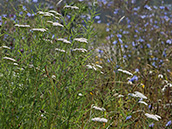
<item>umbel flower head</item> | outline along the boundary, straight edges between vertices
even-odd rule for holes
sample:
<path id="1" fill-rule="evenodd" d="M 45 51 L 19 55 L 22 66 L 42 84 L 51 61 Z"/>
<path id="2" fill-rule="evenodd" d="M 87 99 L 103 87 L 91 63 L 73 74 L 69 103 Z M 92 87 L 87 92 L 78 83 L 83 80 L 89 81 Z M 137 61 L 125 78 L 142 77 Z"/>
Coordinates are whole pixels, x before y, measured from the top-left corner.
<path id="1" fill-rule="evenodd" d="M 32 31 L 39 32 L 43 32 L 48 31 L 46 29 L 42 28 L 35 28 L 31 29 Z"/>
<path id="2" fill-rule="evenodd" d="M 14 62 L 16 62 L 16 60 L 12 58 L 8 57 L 3 57 L 3 59 L 8 60 Z"/>
<path id="3" fill-rule="evenodd" d="M 88 43 L 87 39 L 85 38 L 74 38 L 74 41 L 77 41 L 83 43 Z"/>
<path id="4" fill-rule="evenodd" d="M 56 40 L 59 41 L 60 41 L 67 44 L 71 44 L 71 42 L 63 38 L 60 38 Z"/>
<path id="5" fill-rule="evenodd" d="M 15 24 L 15 27 L 24 28 L 30 28 L 30 25 L 23 25 Z"/>
<path id="6" fill-rule="evenodd" d="M 93 118 L 90 120 L 94 121 L 106 123 L 109 121 L 105 118 L 95 117 L 97 118 Z"/>
<path id="7" fill-rule="evenodd" d="M 101 108 L 93 105 L 91 107 L 96 110 L 102 111 L 106 111 L 106 109 L 105 108 Z"/>
<path id="8" fill-rule="evenodd" d="M 71 51 L 78 51 L 83 53 L 87 52 L 87 50 L 83 48 L 76 48 Z"/>
<path id="9" fill-rule="evenodd" d="M 147 97 L 141 93 L 137 91 L 134 92 L 136 93 L 129 93 L 128 95 L 132 96 L 133 97 L 138 97 L 143 99 L 147 99 Z"/>
<path id="10" fill-rule="evenodd" d="M 147 113 L 145 113 L 145 117 L 146 115 L 147 117 L 157 121 L 160 121 L 158 120 L 162 118 L 158 115 L 155 115 Z"/>
<path id="11" fill-rule="evenodd" d="M 64 5 L 64 8 L 75 9 L 79 9 L 79 7 L 75 6 L 66 5 L 65 7 Z"/>

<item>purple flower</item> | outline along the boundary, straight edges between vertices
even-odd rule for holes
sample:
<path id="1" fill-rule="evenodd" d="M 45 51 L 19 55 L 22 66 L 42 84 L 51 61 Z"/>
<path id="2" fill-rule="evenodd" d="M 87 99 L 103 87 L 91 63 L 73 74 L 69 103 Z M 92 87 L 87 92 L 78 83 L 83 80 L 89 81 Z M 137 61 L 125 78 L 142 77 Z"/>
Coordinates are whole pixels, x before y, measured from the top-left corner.
<path id="1" fill-rule="evenodd" d="M 148 126 L 151 128 L 153 128 L 154 124 L 155 123 L 153 123 Z"/>
<path id="2" fill-rule="evenodd" d="M 119 10 L 120 9 L 115 9 L 114 14 L 117 14 Z"/>
<path id="3" fill-rule="evenodd" d="M 100 19 L 100 16 L 95 16 L 95 19 Z"/>
<path id="4" fill-rule="evenodd" d="M 118 39 L 119 38 L 122 38 L 122 35 L 121 34 L 117 34 Z"/>
<path id="5" fill-rule="evenodd" d="M 139 72 L 139 69 L 137 68 L 136 67 L 135 72 Z"/>
<path id="6" fill-rule="evenodd" d="M 172 38 L 171 40 L 169 39 L 165 42 L 168 44 L 172 44 Z"/>
<path id="7" fill-rule="evenodd" d="M 138 78 L 135 74 L 129 81 L 131 82 L 138 81 Z"/>
<path id="8" fill-rule="evenodd" d="M 34 0 L 31 2 L 37 3 L 38 1 L 39 0 Z"/>
<path id="9" fill-rule="evenodd" d="M 97 22 L 97 23 L 101 23 L 101 20 L 100 20 L 98 21 Z"/>
<path id="10" fill-rule="evenodd" d="M 114 42 L 113 40 L 113 44 L 116 45 L 117 43 L 116 39 Z"/>
<path id="11" fill-rule="evenodd" d="M 127 120 L 128 120 L 133 116 L 129 115 L 131 116 L 127 116 L 126 119 Z"/>
<path id="12" fill-rule="evenodd" d="M 150 6 L 146 5 L 143 7 L 147 9 L 150 11 L 152 10 Z"/>
<path id="13" fill-rule="evenodd" d="M 152 46 L 149 44 L 147 44 L 147 47 L 150 48 Z"/>
<path id="14" fill-rule="evenodd" d="M 167 122 L 166 127 L 171 125 L 172 121 L 171 123 L 171 120 Z"/>

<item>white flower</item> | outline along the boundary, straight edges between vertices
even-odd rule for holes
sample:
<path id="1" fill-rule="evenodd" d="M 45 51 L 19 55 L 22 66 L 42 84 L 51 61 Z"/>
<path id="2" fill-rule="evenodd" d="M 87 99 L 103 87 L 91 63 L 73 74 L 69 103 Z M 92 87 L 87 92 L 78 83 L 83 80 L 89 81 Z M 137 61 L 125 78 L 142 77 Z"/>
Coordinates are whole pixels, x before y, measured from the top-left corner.
<path id="1" fill-rule="evenodd" d="M 105 108 L 101 108 L 96 106 L 92 106 L 93 109 L 101 111 L 106 111 L 106 109 Z"/>
<path id="2" fill-rule="evenodd" d="M 101 68 L 103 67 L 97 64 L 94 66 Z"/>
<path id="3" fill-rule="evenodd" d="M 87 39 L 85 38 L 75 38 L 74 41 L 76 41 L 84 43 L 88 43 Z"/>
<path id="4" fill-rule="evenodd" d="M 12 49 L 10 47 L 6 46 L 2 46 L 2 48 L 7 49 Z"/>
<path id="5" fill-rule="evenodd" d="M 133 97 L 137 97 L 145 99 L 147 99 L 147 97 L 141 93 L 137 91 L 134 92 L 136 93 L 129 93 L 128 95 L 132 96 Z"/>
<path id="6" fill-rule="evenodd" d="M 67 51 L 60 49 L 57 48 L 54 50 L 65 53 Z"/>
<path id="7" fill-rule="evenodd" d="M 52 24 L 53 26 L 57 26 L 64 27 L 63 25 L 57 22 L 53 22 Z"/>
<path id="8" fill-rule="evenodd" d="M 160 121 L 158 120 L 162 118 L 158 115 L 155 115 L 147 113 L 144 114 L 149 118 L 153 119 L 157 121 Z"/>
<path id="9" fill-rule="evenodd" d="M 53 41 L 48 39 L 43 39 L 44 41 L 49 42 L 52 44 L 53 44 Z"/>
<path id="10" fill-rule="evenodd" d="M 145 106 L 149 105 L 145 102 L 141 100 L 137 103 L 141 103 L 147 105 Z"/>
<path id="11" fill-rule="evenodd" d="M 79 93 L 78 96 L 83 96 L 83 94 L 81 93 Z"/>
<path id="12" fill-rule="evenodd" d="M 126 70 L 118 69 L 118 71 L 122 72 L 129 75 L 133 76 L 134 75 L 130 72 Z"/>
<path id="13" fill-rule="evenodd" d="M 50 10 L 49 13 L 52 13 L 56 15 L 60 16 L 62 15 L 54 10 Z"/>
<path id="14" fill-rule="evenodd" d="M 8 57 L 3 57 L 3 59 L 8 60 L 15 62 L 16 62 L 16 60 L 12 58 Z"/>
<path id="15" fill-rule="evenodd" d="M 135 95 L 138 97 L 145 99 L 147 99 L 147 97 L 141 93 L 137 91 L 135 91 Z"/>
<path id="16" fill-rule="evenodd" d="M 30 30 L 33 30 L 31 31 L 41 32 L 45 32 L 47 30 L 43 28 L 34 28 Z"/>
<path id="17" fill-rule="evenodd" d="M 38 14 L 42 15 L 46 17 L 54 16 L 54 14 L 47 12 L 38 11 Z"/>
<path id="18" fill-rule="evenodd" d="M 13 63 L 13 65 L 18 66 L 18 64 L 17 63 Z"/>
<path id="19" fill-rule="evenodd" d="M 49 23 L 53 24 L 53 21 L 47 21 L 47 23 Z"/>
<path id="20" fill-rule="evenodd" d="M 134 84 L 130 81 L 128 81 L 127 84 L 131 85 Z"/>
<path id="21" fill-rule="evenodd" d="M 163 78 L 163 76 L 164 75 L 160 74 L 159 73 L 158 78 Z"/>
<path id="22" fill-rule="evenodd" d="M 92 118 L 92 121 L 103 122 L 103 123 L 107 123 L 109 121 L 105 118 L 101 118 L 97 117 L 96 118 Z"/>
<path id="23" fill-rule="evenodd" d="M 68 8 L 75 9 L 80 9 L 76 6 L 73 6 L 68 5 L 64 6 L 64 8 Z"/>
<path id="24" fill-rule="evenodd" d="M 117 98 L 121 98 L 125 96 L 123 95 L 118 95 Z"/>
<path id="25" fill-rule="evenodd" d="M 16 24 L 15 27 L 24 28 L 30 28 L 30 25 L 22 25 Z"/>
<path id="26" fill-rule="evenodd" d="M 84 53 L 88 51 L 87 50 L 83 48 L 76 48 L 72 50 L 75 51 L 79 51 Z"/>
<path id="27" fill-rule="evenodd" d="M 54 79 L 55 81 L 56 77 L 55 75 L 54 75 L 52 75 L 52 79 Z"/>
<path id="28" fill-rule="evenodd" d="M 89 69 L 92 69 L 93 67 L 89 64 L 85 66 Z"/>
<path id="29" fill-rule="evenodd" d="M 71 42 L 65 39 L 61 38 L 60 38 L 56 40 L 61 41 L 68 44 L 71 44 Z"/>

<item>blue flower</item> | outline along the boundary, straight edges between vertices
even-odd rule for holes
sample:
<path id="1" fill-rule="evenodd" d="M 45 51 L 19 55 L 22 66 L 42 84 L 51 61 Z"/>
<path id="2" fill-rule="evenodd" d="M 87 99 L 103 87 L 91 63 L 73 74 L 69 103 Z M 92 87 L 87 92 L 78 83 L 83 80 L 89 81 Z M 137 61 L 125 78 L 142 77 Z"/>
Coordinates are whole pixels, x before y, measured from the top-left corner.
<path id="1" fill-rule="evenodd" d="M 147 47 L 150 48 L 152 46 L 149 44 L 147 44 Z"/>
<path id="2" fill-rule="evenodd" d="M 150 11 L 152 10 L 150 6 L 146 5 L 143 7 L 147 9 Z"/>
<path id="3" fill-rule="evenodd" d="M 138 81 L 138 78 L 135 74 L 129 81 L 131 82 Z"/>
<path id="4" fill-rule="evenodd" d="M 116 45 L 117 43 L 116 39 L 114 42 L 113 40 L 113 44 Z"/>
<path id="5" fill-rule="evenodd" d="M 167 122 L 166 127 L 171 125 L 172 121 L 171 123 L 171 120 Z"/>
<path id="6" fill-rule="evenodd" d="M 31 2 L 37 3 L 38 1 L 39 0 L 34 0 Z"/>
<path id="7" fill-rule="evenodd" d="M 131 116 L 127 116 L 126 119 L 127 120 L 128 120 L 133 116 L 129 115 Z"/>
<path id="8" fill-rule="evenodd" d="M 118 39 L 119 38 L 122 38 L 122 35 L 121 34 L 117 34 Z"/>
<path id="9" fill-rule="evenodd" d="M 100 16 L 95 16 L 95 19 L 100 19 Z"/>
<path id="10" fill-rule="evenodd" d="M 172 40 L 169 39 L 165 42 L 168 44 L 172 44 Z"/>
<path id="11" fill-rule="evenodd" d="M 153 128 L 154 124 L 155 123 L 153 123 L 148 126 L 151 128 Z"/>

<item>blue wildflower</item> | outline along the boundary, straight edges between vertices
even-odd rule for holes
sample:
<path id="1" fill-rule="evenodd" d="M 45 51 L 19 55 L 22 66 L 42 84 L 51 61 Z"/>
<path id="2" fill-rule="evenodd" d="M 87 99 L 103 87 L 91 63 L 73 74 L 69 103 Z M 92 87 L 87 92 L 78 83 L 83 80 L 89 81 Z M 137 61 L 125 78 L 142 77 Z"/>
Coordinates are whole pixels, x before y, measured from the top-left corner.
<path id="1" fill-rule="evenodd" d="M 138 78 L 135 74 L 129 81 L 131 82 L 138 81 Z"/>
<path id="2" fill-rule="evenodd" d="M 153 128 L 154 124 L 155 123 L 153 123 L 148 126 L 151 128 Z"/>
<path id="3" fill-rule="evenodd" d="M 95 19 L 100 19 L 100 16 L 95 16 Z"/>
<path id="4" fill-rule="evenodd" d="M 129 115 L 131 116 L 127 116 L 126 119 L 127 120 L 128 120 L 133 116 Z"/>
<path id="5" fill-rule="evenodd" d="M 172 44 L 172 38 L 171 40 L 169 39 L 165 42 L 168 44 Z"/>
<path id="6" fill-rule="evenodd" d="M 167 122 L 166 127 L 171 125 L 172 121 L 171 123 L 171 120 Z"/>
<path id="7" fill-rule="evenodd" d="M 113 40 L 113 44 L 116 45 L 117 43 L 116 39 L 114 42 Z"/>

